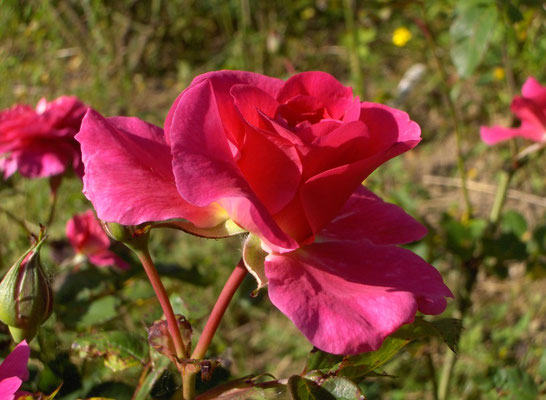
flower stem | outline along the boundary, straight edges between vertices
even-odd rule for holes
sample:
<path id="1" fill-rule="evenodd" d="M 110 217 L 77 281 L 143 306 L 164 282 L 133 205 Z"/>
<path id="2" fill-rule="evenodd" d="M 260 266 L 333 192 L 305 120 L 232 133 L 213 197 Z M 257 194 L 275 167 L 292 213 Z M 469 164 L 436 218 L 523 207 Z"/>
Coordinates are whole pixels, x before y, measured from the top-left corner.
<path id="1" fill-rule="evenodd" d="M 46 226 L 49 227 L 52 223 L 55 217 L 55 212 L 58 200 L 58 189 L 62 182 L 63 176 L 61 175 L 57 175 L 51 177 L 49 181 L 50 185 L 50 207 L 49 214 L 47 219 Z"/>
<path id="2" fill-rule="evenodd" d="M 448 77 L 444 63 L 438 53 L 437 45 L 428 23 L 425 7 L 423 3 L 419 2 L 422 11 L 423 21 L 416 21 L 418 25 L 425 37 L 431 53 L 435 61 L 441 79 L 443 96 L 450 113 L 455 134 L 456 141 L 457 161 L 457 166 L 461 181 L 462 192 L 466 211 L 466 217 L 471 218 L 473 211 L 468 189 L 467 184 L 466 172 L 464 164 L 464 157 L 462 147 L 463 137 L 462 139 L 461 120 L 457 107 L 450 95 L 450 89 L 448 83 Z"/>
<path id="3" fill-rule="evenodd" d="M 203 359 L 221 320 L 233 296 L 247 274 L 247 270 L 242 260 L 241 259 L 228 279 L 215 304 L 203 331 L 191 357 L 193 359 Z"/>
<path id="4" fill-rule="evenodd" d="M 510 182 L 514 174 L 514 170 L 512 170 L 507 172 L 503 170 L 500 180 L 495 196 L 489 219 L 490 225 L 496 225 L 500 217 L 501 211 L 504 204 L 507 196 L 508 188 Z"/>
<path id="5" fill-rule="evenodd" d="M 32 230 L 29 228 L 24 220 L 19 218 L 11 212 L 8 210 L 0 206 L 0 212 L 3 212 L 7 217 L 11 219 L 20 226 L 23 231 L 29 236 L 32 236 L 33 234 Z"/>
<path id="6" fill-rule="evenodd" d="M 247 270 L 242 259 L 241 259 L 228 279 L 221 292 L 213 308 L 191 357 L 192 359 L 199 360 L 204 358 L 214 335 L 226 310 L 236 291 L 247 274 Z M 182 373 L 183 381 L 183 400 L 193 400 L 195 397 L 195 382 L 198 371 L 189 365 L 184 368 Z"/>
<path id="7" fill-rule="evenodd" d="M 177 357 L 180 359 L 186 358 L 185 349 L 175 315 L 169 300 L 168 295 L 161 281 L 150 255 L 149 251 L 146 249 L 139 249 L 136 253 L 144 269 L 158 299 L 167 321 L 169 333 L 173 341 Z"/>
<path id="8" fill-rule="evenodd" d="M 349 50 L 349 63 L 353 82 L 353 86 L 355 90 L 355 94 L 363 98 L 363 81 L 360 62 L 359 51 L 359 42 L 358 31 L 355 24 L 355 0 L 343 0 L 343 6 L 345 25 L 346 30 L 348 34 L 350 47 Z"/>

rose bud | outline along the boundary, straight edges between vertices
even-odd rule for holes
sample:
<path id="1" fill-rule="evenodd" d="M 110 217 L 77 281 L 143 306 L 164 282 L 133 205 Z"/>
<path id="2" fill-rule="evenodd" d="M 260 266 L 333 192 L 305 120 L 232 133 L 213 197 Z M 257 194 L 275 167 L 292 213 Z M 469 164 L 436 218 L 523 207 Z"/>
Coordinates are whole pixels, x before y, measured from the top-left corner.
<path id="1" fill-rule="evenodd" d="M 24 254 L 11 268 L 0 283 L 0 320 L 7 325 L 13 338 L 17 343 L 25 340 L 29 341 L 33 339 L 39 328 L 51 315 L 53 302 L 53 292 L 40 260 L 39 251 L 46 237 L 43 237 Z"/>

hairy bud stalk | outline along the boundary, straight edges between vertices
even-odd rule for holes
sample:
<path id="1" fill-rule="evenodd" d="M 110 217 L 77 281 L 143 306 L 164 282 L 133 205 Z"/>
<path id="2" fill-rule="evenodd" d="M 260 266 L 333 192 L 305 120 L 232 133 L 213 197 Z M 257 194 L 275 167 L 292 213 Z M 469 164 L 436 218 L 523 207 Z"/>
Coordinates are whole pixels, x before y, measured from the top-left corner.
<path id="1" fill-rule="evenodd" d="M 17 343 L 25 340 L 29 341 L 33 339 L 39 328 L 51 315 L 53 303 L 53 293 L 41 263 L 39 251 L 46 237 L 44 237 L 27 251 L 10 269 L 0 284 L 0 320 L 7 325 L 13 338 Z"/>

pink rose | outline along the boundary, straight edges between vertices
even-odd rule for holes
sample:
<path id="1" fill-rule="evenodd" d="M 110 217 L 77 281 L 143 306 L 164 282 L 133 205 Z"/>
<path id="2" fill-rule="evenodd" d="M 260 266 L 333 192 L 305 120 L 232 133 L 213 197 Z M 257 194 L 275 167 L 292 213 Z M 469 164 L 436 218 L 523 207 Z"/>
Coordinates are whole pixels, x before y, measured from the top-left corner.
<path id="1" fill-rule="evenodd" d="M 74 215 L 67 223 L 66 228 L 66 234 L 72 246 L 77 254 L 87 257 L 90 262 L 97 266 L 116 266 L 121 269 L 129 269 L 129 265 L 117 255 L 109 250 L 110 244 L 110 240 L 102 228 L 91 209 L 83 213 Z"/>
<path id="2" fill-rule="evenodd" d="M 27 381 L 29 374 L 28 375 L 27 365 L 30 354 L 30 349 L 26 341 L 21 341 L 16 347 L 5 359 L 0 365 L 0 398 L 4 400 L 12 400 L 29 393 L 18 391 L 23 381 Z"/>
<path id="3" fill-rule="evenodd" d="M 360 184 L 381 163 L 414 147 L 420 140 L 420 128 L 404 112 L 378 104 L 362 102 L 329 74 L 318 72 L 301 73 L 285 81 L 253 73 L 237 71 L 219 71 L 198 76 L 173 104 L 165 123 L 165 132 L 136 119 L 105 119 L 91 111 L 85 117 L 78 139 L 81 143 L 85 168 L 84 189 L 101 219 L 132 225 L 147 221 L 186 220 L 203 235 L 231 221 L 251 234 L 245 243 L 245 264 L 262 285 L 268 283 L 271 301 L 295 323 L 314 345 L 328 352 L 349 354 L 377 349 L 385 337 L 413 319 L 417 310 L 429 314 L 442 313 L 446 305 L 445 296 L 453 296 L 435 269 L 413 253 L 395 245 L 419 240 L 427 230 L 398 207 L 384 202 Z M 263 257 L 253 257 L 258 251 Z"/>
<path id="4" fill-rule="evenodd" d="M 519 136 L 537 142 L 542 142 L 546 141 L 546 86 L 542 86 L 534 77 L 529 77 L 524 84 L 522 88 L 522 96 L 515 96 L 511 104 L 511 110 L 521 121 L 521 125 L 516 128 L 506 128 L 498 126 L 488 127 L 483 125 L 480 130 L 481 137 L 484 142 L 489 145 L 493 145 L 498 142 L 510 139 Z"/>
<path id="5" fill-rule="evenodd" d="M 49 103 L 44 99 L 40 100 L 35 109 L 25 105 L 17 105 L 9 109 L 0 111 L 0 168 L 6 179 L 17 171 L 24 176 L 33 178 L 38 177 L 46 177 L 61 174 L 70 166 L 81 176 L 83 172 L 81 160 L 81 155 L 78 143 L 74 140 L 74 136 L 78 131 L 87 107 L 76 98 L 63 96 Z"/>

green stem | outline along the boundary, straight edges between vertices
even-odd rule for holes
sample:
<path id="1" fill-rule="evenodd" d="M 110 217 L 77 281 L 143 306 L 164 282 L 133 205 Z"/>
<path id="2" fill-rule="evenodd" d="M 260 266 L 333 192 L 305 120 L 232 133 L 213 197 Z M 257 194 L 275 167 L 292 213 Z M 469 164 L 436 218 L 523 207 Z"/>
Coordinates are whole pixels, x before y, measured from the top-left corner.
<path id="1" fill-rule="evenodd" d="M 363 93 L 363 81 L 362 77 L 359 53 L 358 54 L 359 46 L 358 32 L 355 25 L 355 4 L 354 0 L 344 0 L 343 2 L 345 26 L 349 34 L 350 41 L 349 56 L 349 61 L 355 94 L 362 97 Z"/>
<path id="2" fill-rule="evenodd" d="M 180 359 L 187 358 L 187 354 L 185 354 L 185 347 L 179 329 L 177 320 L 169 300 L 168 295 L 161 281 L 150 255 L 149 251 L 146 249 L 140 249 L 135 251 L 144 269 L 156 295 L 167 321 L 169 333 L 173 341 L 177 357 Z"/>
<path id="3" fill-rule="evenodd" d="M 427 351 L 425 356 L 426 356 L 427 365 L 428 367 L 431 378 L 432 384 L 432 390 L 433 398 L 434 400 L 438 400 L 438 384 L 436 374 L 436 369 L 431 354 Z"/>
<path id="4" fill-rule="evenodd" d="M 489 219 L 490 225 L 495 225 L 498 223 L 501 213 L 504 204 L 507 196 L 509 184 L 514 174 L 515 169 L 507 172 L 503 171 L 500 177 L 500 181 L 496 192 L 494 200 Z"/>
<path id="5" fill-rule="evenodd" d="M 195 391 L 195 387 L 197 372 L 190 370 L 186 371 L 186 369 L 182 374 L 182 380 L 183 400 L 194 400 L 196 395 Z"/>
<path id="6" fill-rule="evenodd" d="M 33 235 L 32 231 L 28 228 L 24 220 L 21 219 L 16 216 L 8 210 L 0 206 L 0 212 L 3 212 L 7 217 L 11 219 L 19 225 L 25 232 L 28 236 L 32 236 Z"/>
<path id="7" fill-rule="evenodd" d="M 521 152 L 514 156 L 510 163 L 505 167 L 501 176 L 490 215 L 489 220 L 491 228 L 495 228 L 500 218 L 501 212 L 507 196 L 509 185 L 516 171 L 526 164 L 533 155 L 537 155 L 546 148 L 546 142 L 539 142 L 531 145 L 522 150 Z"/>
<path id="8" fill-rule="evenodd" d="M 453 369 L 455 364 L 456 358 L 456 354 L 450 350 L 448 350 L 448 353 L 446 353 L 440 378 L 440 382 L 438 388 L 438 393 L 435 398 L 439 400 L 446 400 L 448 397 L 448 390 L 451 379 Z"/>
<path id="9" fill-rule="evenodd" d="M 192 359 L 199 360 L 204 358 L 214 335 L 229 304 L 238 288 L 247 274 L 247 270 L 242 259 L 241 259 L 231 274 L 223 288 L 213 308 L 191 357 Z M 182 372 L 183 382 L 183 400 L 193 400 L 195 397 L 195 384 L 197 372 L 191 365 L 187 365 Z"/>
<path id="10" fill-rule="evenodd" d="M 466 211 L 466 217 L 471 218 L 473 211 L 468 190 L 466 172 L 464 165 L 464 157 L 462 147 L 463 137 L 462 139 L 461 119 L 456 106 L 450 95 L 450 89 L 448 85 L 448 75 L 444 64 L 441 58 L 438 54 L 437 45 L 427 20 L 426 10 L 423 3 L 419 2 L 422 10 L 423 24 L 419 25 L 425 37 L 431 53 L 434 59 L 441 78 L 442 94 L 449 110 L 456 138 L 457 166 L 461 181 L 462 190 Z"/>

